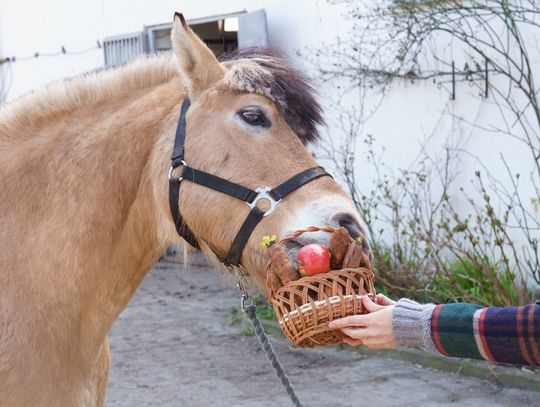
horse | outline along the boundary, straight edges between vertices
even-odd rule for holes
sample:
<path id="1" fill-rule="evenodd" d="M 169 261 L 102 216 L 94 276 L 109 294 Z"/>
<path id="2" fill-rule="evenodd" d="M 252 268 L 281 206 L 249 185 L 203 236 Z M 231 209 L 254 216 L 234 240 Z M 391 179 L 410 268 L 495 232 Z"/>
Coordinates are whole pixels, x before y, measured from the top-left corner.
<path id="1" fill-rule="evenodd" d="M 185 158 L 189 165 L 251 188 L 275 186 L 299 172 L 317 165 L 306 146 L 318 139 L 318 127 L 323 123 L 322 112 L 307 78 L 276 52 L 263 49 L 247 50 L 219 61 L 193 32 L 179 13 L 175 15 L 172 33 L 173 52 L 144 57 L 122 66 L 60 81 L 12 101 L 0 110 L 0 333 L 0 406 L 103 406 L 105 399 L 109 365 L 108 332 L 150 269 L 168 246 L 187 243 L 178 235 L 168 202 L 170 159 L 181 102 L 188 96 L 192 104 L 186 116 Z M 362 232 L 362 221 L 350 198 L 331 177 L 320 177 L 285 197 L 271 216 L 263 217 L 248 240 L 240 261 L 259 287 L 264 287 L 266 255 L 259 242 L 265 234 L 280 235 L 311 225 L 343 225 L 356 234 Z M 250 208 L 238 199 L 194 183 L 184 182 L 178 202 L 183 218 L 207 256 L 214 259 L 223 258 Z"/>

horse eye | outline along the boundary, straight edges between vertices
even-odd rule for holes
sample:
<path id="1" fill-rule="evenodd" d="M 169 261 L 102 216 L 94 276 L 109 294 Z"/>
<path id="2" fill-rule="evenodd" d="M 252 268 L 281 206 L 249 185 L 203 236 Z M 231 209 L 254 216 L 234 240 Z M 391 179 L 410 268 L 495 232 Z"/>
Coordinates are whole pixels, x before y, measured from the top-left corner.
<path id="1" fill-rule="evenodd" d="M 270 123 L 263 113 L 259 111 L 251 110 L 247 110 L 239 112 L 240 116 L 244 122 L 252 126 L 270 127 Z"/>

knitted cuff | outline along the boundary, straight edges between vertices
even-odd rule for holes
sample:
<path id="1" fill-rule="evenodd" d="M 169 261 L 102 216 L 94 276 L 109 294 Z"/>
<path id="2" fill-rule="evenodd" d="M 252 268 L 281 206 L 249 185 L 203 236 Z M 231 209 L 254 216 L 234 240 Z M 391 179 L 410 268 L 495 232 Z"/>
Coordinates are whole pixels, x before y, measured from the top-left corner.
<path id="1" fill-rule="evenodd" d="M 409 347 L 420 347 L 433 352 L 438 352 L 432 338 L 431 327 L 431 319 L 435 304 L 420 304 L 414 301 L 402 297 L 395 305 L 392 317 L 392 326 L 395 339 L 398 346 Z"/>

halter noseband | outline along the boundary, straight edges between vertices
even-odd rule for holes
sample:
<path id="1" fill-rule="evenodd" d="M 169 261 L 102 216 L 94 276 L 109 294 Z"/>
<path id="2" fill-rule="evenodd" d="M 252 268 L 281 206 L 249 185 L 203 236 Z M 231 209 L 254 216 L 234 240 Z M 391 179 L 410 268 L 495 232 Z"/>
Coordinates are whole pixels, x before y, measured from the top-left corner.
<path id="1" fill-rule="evenodd" d="M 184 220 L 179 209 L 179 195 L 180 183 L 187 180 L 237 198 L 247 203 L 251 210 L 239 230 L 226 257 L 222 262 L 227 266 L 239 266 L 242 253 L 253 231 L 262 218 L 271 214 L 280 203 L 283 198 L 300 187 L 322 176 L 331 176 L 321 167 L 316 167 L 304 170 L 272 189 L 268 187 L 259 187 L 255 191 L 227 180 L 191 167 L 184 160 L 184 148 L 186 133 L 186 117 L 191 101 L 186 97 L 183 102 L 181 109 L 168 176 L 169 182 L 169 202 L 172 215 L 178 234 L 190 244 L 196 248 L 200 248 L 198 240 Z M 257 207 L 258 201 L 263 199 L 269 201 L 270 207 L 265 213 Z M 183 166 L 179 177 L 173 177 L 173 170 L 179 166 Z"/>

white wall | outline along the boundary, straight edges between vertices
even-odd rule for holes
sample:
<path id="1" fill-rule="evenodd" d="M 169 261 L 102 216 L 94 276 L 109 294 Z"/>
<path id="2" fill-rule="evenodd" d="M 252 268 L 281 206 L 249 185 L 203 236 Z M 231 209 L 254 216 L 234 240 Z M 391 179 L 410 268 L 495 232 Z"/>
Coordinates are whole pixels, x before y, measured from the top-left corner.
<path id="1" fill-rule="evenodd" d="M 96 41 L 108 36 L 141 31 L 143 26 L 170 22 L 175 11 L 182 11 L 187 19 L 191 19 L 246 10 L 250 11 L 265 8 L 267 13 L 269 37 L 271 44 L 281 48 L 294 57 L 296 50 L 308 46 L 320 44 L 322 39 L 339 26 L 340 8 L 332 6 L 323 0 L 312 1 L 308 0 L 287 1 L 283 0 L 236 0 L 218 1 L 214 0 L 182 1 L 162 0 L 158 1 L 136 0 L 93 1 L 89 0 L 17 0 L 0 0 L 0 57 L 31 56 L 36 52 L 51 53 L 59 51 L 62 45 L 69 51 L 78 51 L 95 46 Z M 9 82 L 8 100 L 54 80 L 73 75 L 103 66 L 103 50 L 97 49 L 83 54 L 42 57 L 25 61 L 21 60 L 3 67 L 3 80 Z"/>

